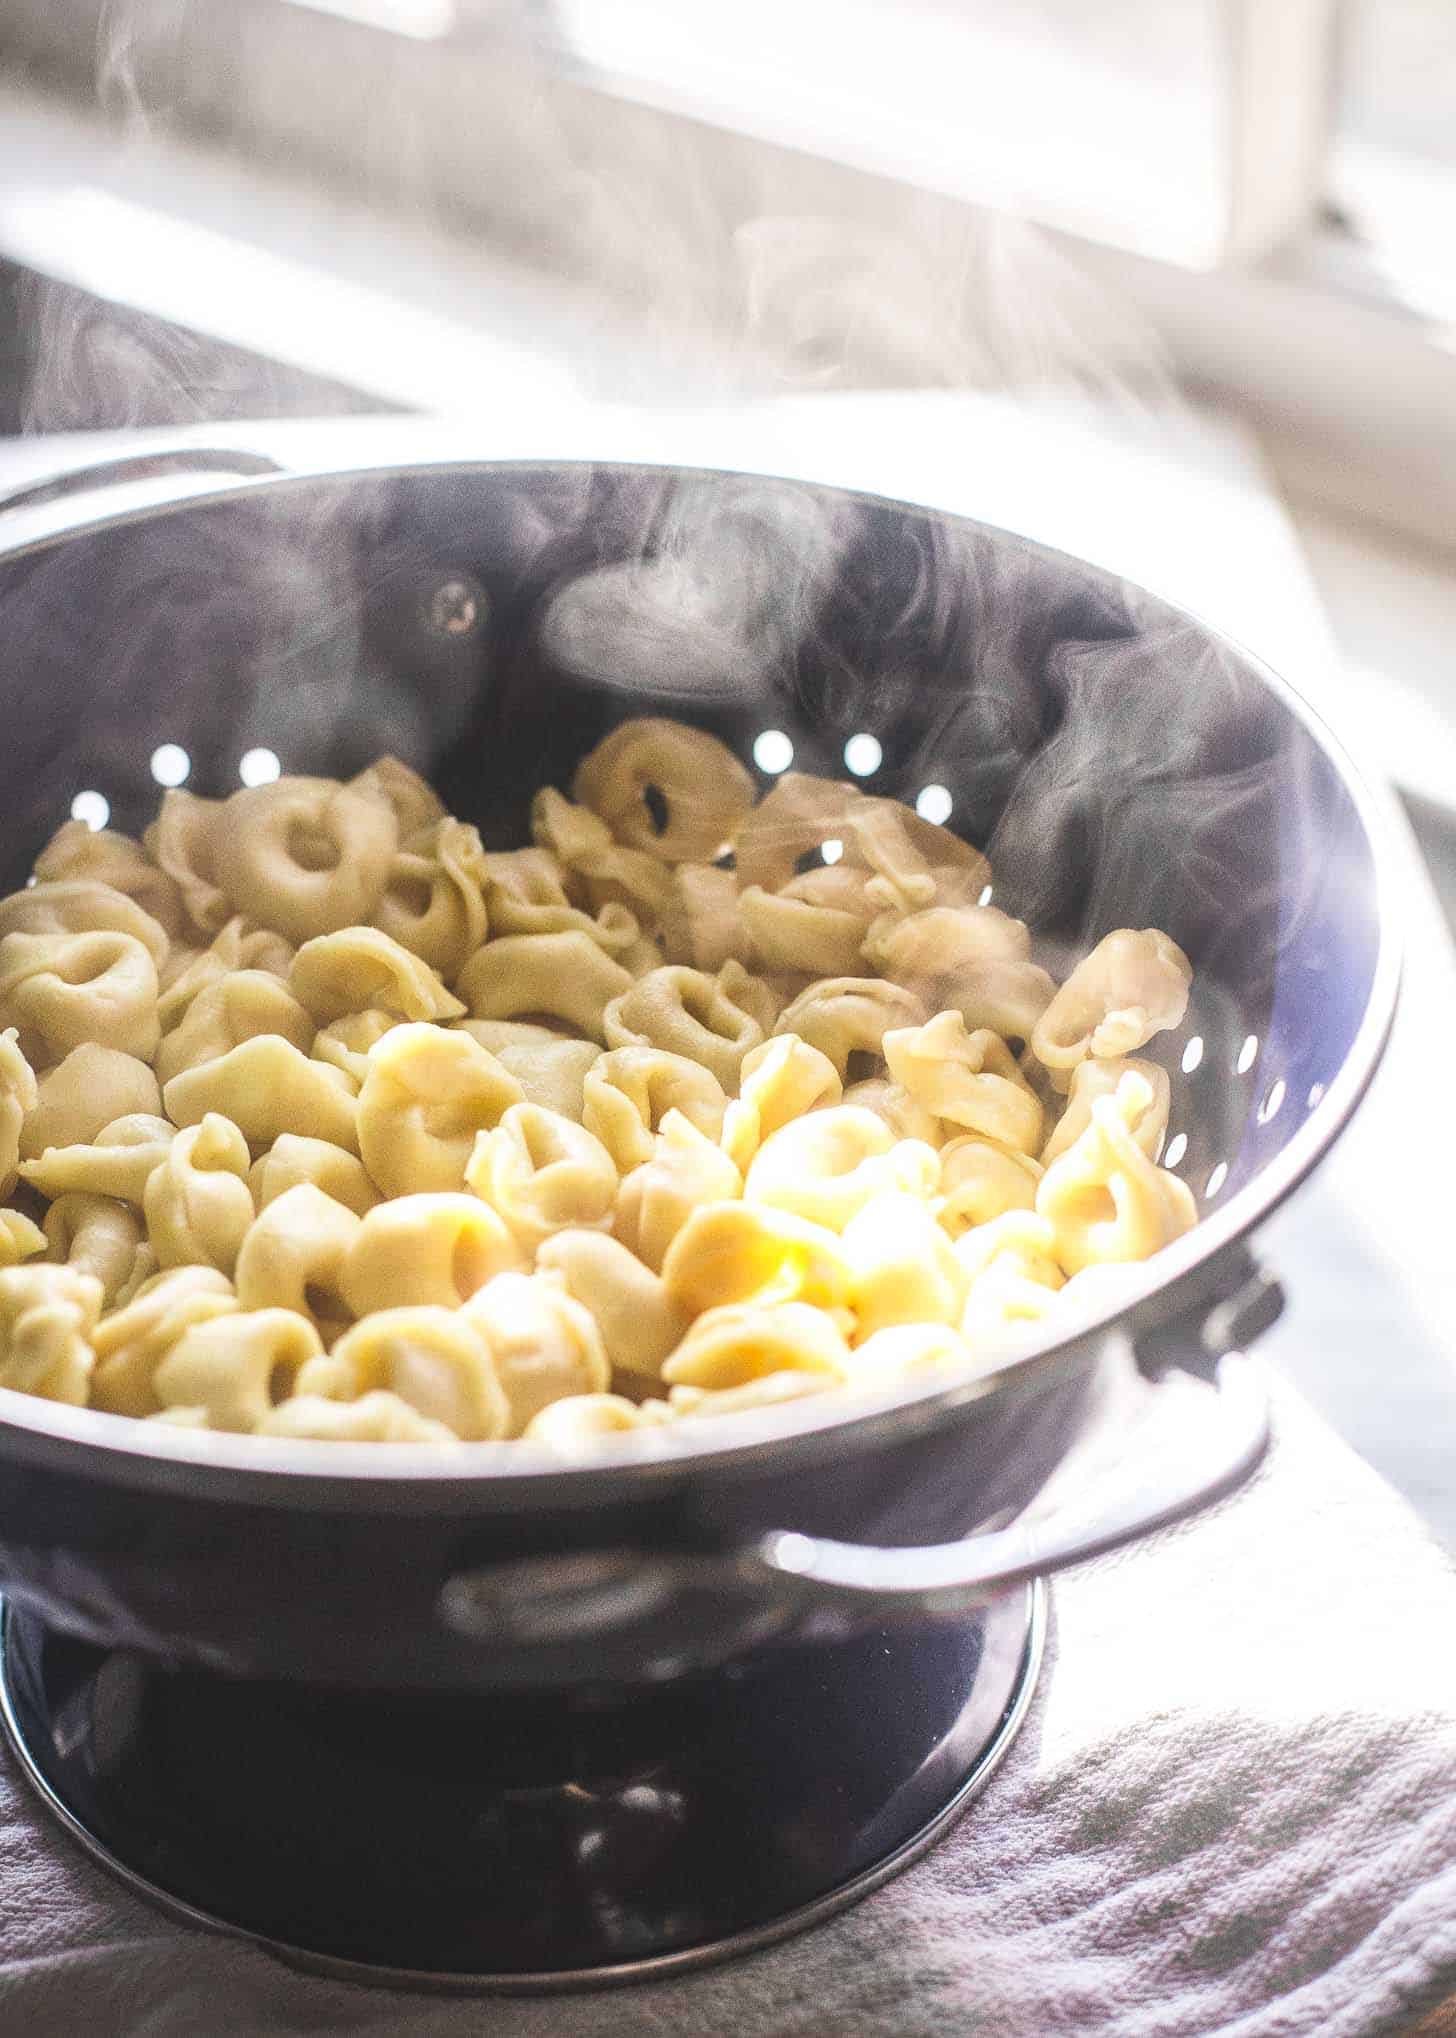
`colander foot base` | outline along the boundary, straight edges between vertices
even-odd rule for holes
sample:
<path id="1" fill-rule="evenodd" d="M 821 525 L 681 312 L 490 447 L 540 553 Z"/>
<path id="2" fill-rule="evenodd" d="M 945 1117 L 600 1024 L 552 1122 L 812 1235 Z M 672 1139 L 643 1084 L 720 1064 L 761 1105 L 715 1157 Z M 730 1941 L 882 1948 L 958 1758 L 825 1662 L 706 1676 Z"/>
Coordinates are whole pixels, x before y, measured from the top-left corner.
<path id="1" fill-rule="evenodd" d="M 28 1779 L 69 1833 L 131 1888 L 192 1923 L 246 1938 L 301 1966 L 388 1986 L 529 1991 L 642 1979 L 729 1957 L 798 1931 L 867 1893 L 930 1846 L 986 1782 L 1019 1729 L 1037 1679 L 1045 1624 L 1045 1590 L 1037 1585 L 958 1621 L 877 1629 L 848 1641 L 777 1648 L 678 1684 L 628 1693 L 423 1699 L 236 1681 L 78 1642 L 18 1610 L 5 1610 L 0 1699 L 8 1739 Z"/>

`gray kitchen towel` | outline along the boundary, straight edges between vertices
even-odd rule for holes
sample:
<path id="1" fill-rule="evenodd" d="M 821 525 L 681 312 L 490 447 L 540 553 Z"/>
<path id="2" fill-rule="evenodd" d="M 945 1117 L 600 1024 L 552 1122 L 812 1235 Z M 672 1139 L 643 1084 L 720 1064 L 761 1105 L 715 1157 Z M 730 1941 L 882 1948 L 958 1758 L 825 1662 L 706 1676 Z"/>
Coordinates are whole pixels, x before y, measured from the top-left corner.
<path id="1" fill-rule="evenodd" d="M 1213 1512 L 1057 1583 L 1046 1674 L 1020 1739 L 1004 1767 L 950 1835 L 921 1862 L 851 1910 L 800 1938 L 695 1977 L 569 1997 L 445 1999 L 368 1990 L 297 1974 L 248 1946 L 171 1923 L 116 1887 L 45 1820 L 7 1759 L 0 1785 L 0 2032 L 196 2035 L 361 2032 L 416 2038 L 653 2038 L 653 2033 L 730 2038 L 1193 2038 L 1342 2038 L 1403 2031 L 1456 1980 L 1456 1574 L 1401 1502 L 1285 1388 L 1277 1393 L 1278 1447 L 1252 1484 Z"/>

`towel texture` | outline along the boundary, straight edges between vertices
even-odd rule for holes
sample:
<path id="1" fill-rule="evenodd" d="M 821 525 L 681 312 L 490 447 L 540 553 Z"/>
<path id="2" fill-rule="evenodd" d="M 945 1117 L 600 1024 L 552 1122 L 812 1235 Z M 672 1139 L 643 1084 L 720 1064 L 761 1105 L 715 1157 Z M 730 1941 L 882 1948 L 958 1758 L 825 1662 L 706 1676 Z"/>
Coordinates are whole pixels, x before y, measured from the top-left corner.
<path id="1" fill-rule="evenodd" d="M 1043 1684 L 1017 1746 L 984 1795 L 931 1855 L 850 1911 L 798 1939 L 719 1969 L 643 1987 L 567 1997 L 460 2001 L 361 1989 L 293 1973 L 254 1948 L 171 1924 L 95 1870 L 38 1810 L 7 1756 L 0 1778 L 0 2032 L 102 2031 L 169 2038 L 228 2033 L 381 2032 L 409 2038 L 622 2038 L 684 2033 L 696 2038 L 981 2038 L 1297 2038 L 1355 2038 L 1407 2030 L 1456 1979 L 1456 1574 L 1404 1505 L 1285 1387 L 1277 1393 L 1278 1446 L 1253 1483 L 1213 1512 L 1058 1582 Z"/>

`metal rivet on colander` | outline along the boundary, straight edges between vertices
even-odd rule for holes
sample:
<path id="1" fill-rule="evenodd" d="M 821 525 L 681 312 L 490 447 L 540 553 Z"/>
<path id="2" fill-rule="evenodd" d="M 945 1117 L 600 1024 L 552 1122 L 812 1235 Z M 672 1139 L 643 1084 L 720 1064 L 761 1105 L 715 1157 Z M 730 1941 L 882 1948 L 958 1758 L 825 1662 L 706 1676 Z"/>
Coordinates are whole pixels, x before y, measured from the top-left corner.
<path id="1" fill-rule="evenodd" d="M 464 575 L 452 575 L 439 583 L 428 596 L 424 605 L 425 619 L 430 629 L 441 635 L 456 638 L 464 637 L 477 629 L 487 611 L 487 598 L 476 580 Z"/>

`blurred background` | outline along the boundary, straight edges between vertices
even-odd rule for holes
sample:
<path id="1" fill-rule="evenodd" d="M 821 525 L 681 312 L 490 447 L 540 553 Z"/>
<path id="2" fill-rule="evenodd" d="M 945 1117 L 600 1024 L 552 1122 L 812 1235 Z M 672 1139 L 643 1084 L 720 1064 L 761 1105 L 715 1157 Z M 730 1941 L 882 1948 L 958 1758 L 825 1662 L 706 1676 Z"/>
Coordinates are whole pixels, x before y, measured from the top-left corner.
<path id="1" fill-rule="evenodd" d="M 447 414 L 476 453 L 582 417 L 644 418 L 820 408 L 832 478 L 911 492 L 886 449 L 940 460 L 926 498 L 978 510 L 1089 553 L 1137 538 L 1126 568 L 1214 615 L 1332 702 L 1360 760 L 1397 789 L 1448 917 L 1456 897 L 1456 0 L 738 0 L 729 8 L 676 0 L 0 0 L 0 487 L 110 449 L 117 431 L 255 436 L 260 421 L 321 420 L 366 433 L 386 414 Z M 1362 1207 L 1280 1350 L 1355 1441 L 1453 1538 L 1451 1314 L 1456 1308 L 1441 1180 L 1428 1174 L 1422 1234 L 1407 1208 Z M 1418 1290 L 1425 1329 L 1371 1391 L 1362 1347 L 1339 1357 L 1332 1328 L 1352 1312 L 1380 1325 L 1374 1264 Z M 1400 1107 L 1430 1115 L 1425 1071 L 1446 1056 L 1455 983 L 1448 955 L 1407 1001 L 1425 1028 Z M 1345 1187 L 1409 1163 L 1410 1132 L 1389 1103 L 1367 1114 L 1383 1143 L 1343 1162 Z M 1425 965 L 1444 938 L 1434 905 L 1412 942 Z M 929 401 L 959 394 L 971 422 L 952 434 Z M 995 471 L 990 492 L 956 488 L 979 464 Z M 1332 1237 L 1333 1205 L 1308 1232 Z"/>

